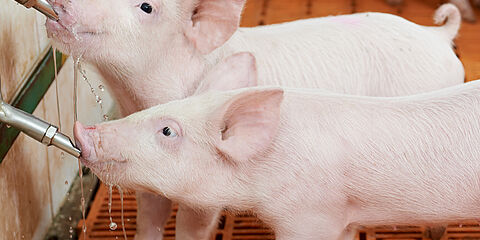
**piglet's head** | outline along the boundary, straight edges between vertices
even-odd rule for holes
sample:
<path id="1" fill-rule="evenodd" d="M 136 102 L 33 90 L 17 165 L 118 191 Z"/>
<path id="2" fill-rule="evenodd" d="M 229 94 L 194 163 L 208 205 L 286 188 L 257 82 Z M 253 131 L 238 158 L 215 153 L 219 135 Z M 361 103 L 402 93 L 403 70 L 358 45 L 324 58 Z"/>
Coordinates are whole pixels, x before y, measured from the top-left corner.
<path id="1" fill-rule="evenodd" d="M 253 89 L 222 93 L 213 92 L 151 108 L 123 119 L 88 127 L 76 122 L 74 131 L 77 144 L 82 150 L 82 162 L 104 181 L 131 189 L 147 191 L 161 194 L 178 201 L 185 201 L 207 205 L 216 197 L 221 197 L 223 184 L 237 182 L 247 174 L 246 169 L 251 169 L 257 158 L 262 155 L 269 149 L 278 129 L 280 105 L 283 97 L 283 90 L 276 88 L 257 89 Z"/>
<path id="2" fill-rule="evenodd" d="M 101 124 L 91 127 L 85 127 L 78 123 L 75 126 L 75 139 L 83 152 L 82 161 L 96 173 L 102 180 L 131 189 L 148 191 L 164 195 L 172 199 L 202 205 L 216 204 L 219 197 L 228 195 L 225 186 L 241 182 L 257 159 L 268 151 L 276 135 L 280 120 L 280 108 L 283 97 L 283 90 L 278 88 L 250 88 L 223 92 L 211 91 L 185 99 L 157 106 L 131 115 L 123 119 Z"/>
<path id="3" fill-rule="evenodd" d="M 130 66 L 134 63 L 144 62 L 147 64 L 172 51 L 188 50 L 190 54 L 207 54 L 220 46 L 227 41 L 238 28 L 241 13 L 245 0 L 100 0 L 50 0 L 59 17 L 59 22 L 47 20 L 46 26 L 49 37 L 53 38 L 55 45 L 61 50 L 75 56 L 82 56 L 88 61 L 104 61 L 109 62 L 116 61 L 121 67 Z"/>

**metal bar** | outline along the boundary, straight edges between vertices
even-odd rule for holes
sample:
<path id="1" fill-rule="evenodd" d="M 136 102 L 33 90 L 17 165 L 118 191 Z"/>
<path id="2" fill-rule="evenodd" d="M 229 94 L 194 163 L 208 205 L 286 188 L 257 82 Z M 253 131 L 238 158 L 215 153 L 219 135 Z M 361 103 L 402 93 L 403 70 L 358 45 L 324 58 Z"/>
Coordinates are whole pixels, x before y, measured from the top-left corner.
<path id="1" fill-rule="evenodd" d="M 11 104 L 11 105 L 28 113 L 33 113 L 52 83 L 55 77 L 53 57 L 53 50 L 49 49 L 47 53 L 35 68 L 31 75 L 27 80 L 20 91 Z M 0 163 L 1 163 L 14 143 L 20 132 L 19 130 L 12 128 L 0 123 Z M 57 71 L 59 71 L 63 64 L 64 61 L 57 63 Z M 57 51 L 56 56 L 57 59 L 62 59 L 62 54 Z"/>

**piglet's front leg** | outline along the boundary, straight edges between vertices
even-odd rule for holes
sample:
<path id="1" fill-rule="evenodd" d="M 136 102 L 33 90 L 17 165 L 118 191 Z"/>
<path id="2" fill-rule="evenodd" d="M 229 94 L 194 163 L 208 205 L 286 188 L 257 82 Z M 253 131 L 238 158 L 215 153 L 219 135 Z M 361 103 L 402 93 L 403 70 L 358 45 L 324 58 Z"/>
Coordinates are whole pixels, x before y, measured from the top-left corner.
<path id="1" fill-rule="evenodd" d="M 221 211 L 220 209 L 216 209 L 200 210 L 191 208 L 187 206 L 181 204 L 177 213 L 176 222 L 177 220 L 176 229 L 176 240 L 206 240 L 210 239 L 212 233 L 218 224 L 218 218 Z"/>
<path id="2" fill-rule="evenodd" d="M 172 207 L 172 202 L 167 198 L 149 193 L 137 192 L 136 197 L 137 195 L 137 232 L 135 236 L 135 240 L 163 240 L 164 227 L 171 213 Z"/>

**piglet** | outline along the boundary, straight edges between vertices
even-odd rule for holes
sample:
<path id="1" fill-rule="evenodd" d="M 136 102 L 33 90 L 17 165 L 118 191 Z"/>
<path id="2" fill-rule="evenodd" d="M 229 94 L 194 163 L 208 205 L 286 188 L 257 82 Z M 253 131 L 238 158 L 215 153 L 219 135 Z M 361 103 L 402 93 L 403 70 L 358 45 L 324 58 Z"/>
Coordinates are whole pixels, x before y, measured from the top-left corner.
<path id="1" fill-rule="evenodd" d="M 254 65 L 244 63 L 244 68 L 239 66 L 212 77 L 197 95 L 150 108 L 122 119 L 89 127 L 76 123 L 74 130 L 76 142 L 83 151 L 81 161 L 102 179 L 128 188 L 162 195 L 196 209 L 207 210 L 222 207 L 234 210 L 251 210 L 274 229 L 277 239 L 352 239 L 356 226 L 418 224 L 426 225 L 480 219 L 480 120 L 480 80 L 425 94 L 391 98 L 352 96 L 330 93 L 321 90 L 268 87 L 247 88 L 225 91 L 239 86 L 224 84 L 222 76 L 249 85 L 255 85 Z"/>
<path id="2" fill-rule="evenodd" d="M 59 21 L 47 20 L 46 28 L 56 47 L 61 50 L 95 65 L 98 69 L 124 116 L 156 105 L 191 96 L 202 82 L 204 78 L 215 66 L 233 54 L 245 51 L 252 52 L 258 60 L 259 85 L 273 85 L 308 88 L 316 88 L 349 94 L 375 96 L 400 96 L 429 91 L 463 83 L 465 75 L 463 66 L 452 49 L 452 42 L 459 30 L 461 19 L 458 9 L 451 4 L 442 5 L 434 15 L 435 22 L 444 25 L 436 27 L 421 26 L 394 15 L 378 13 L 362 13 L 302 20 L 279 24 L 249 28 L 239 28 L 240 18 L 246 0 L 50 0 L 59 16 Z M 163 226 L 170 215 L 171 203 L 168 199 L 143 192 L 137 192 L 138 203 L 136 240 L 162 240 Z M 187 206 L 180 205 L 176 220 L 176 240 L 209 240 L 210 228 L 216 225 L 217 212 L 198 214 Z"/>

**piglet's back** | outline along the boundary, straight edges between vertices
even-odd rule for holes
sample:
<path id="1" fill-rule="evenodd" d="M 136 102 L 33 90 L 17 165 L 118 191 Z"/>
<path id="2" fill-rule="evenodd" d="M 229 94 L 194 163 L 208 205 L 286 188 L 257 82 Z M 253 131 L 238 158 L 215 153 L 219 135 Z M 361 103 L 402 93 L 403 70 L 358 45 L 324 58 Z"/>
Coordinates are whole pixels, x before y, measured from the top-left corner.
<path id="1" fill-rule="evenodd" d="M 292 91 L 287 94 L 282 114 L 283 122 L 279 136 L 289 135 L 291 139 L 298 131 L 299 146 L 310 143 L 310 149 L 304 158 L 314 163 L 309 169 L 309 173 L 314 179 L 320 169 L 331 168 L 343 173 L 335 176 L 336 180 L 344 183 L 346 197 L 358 200 L 357 210 L 352 216 L 353 221 L 362 224 L 408 224 L 411 219 L 425 222 L 480 218 L 480 208 L 477 203 L 480 192 L 480 184 L 478 180 L 480 167 L 480 80 L 425 94 L 396 98 L 381 98 L 353 97 Z M 295 126 L 293 132 L 285 127 Z M 327 174 L 336 174 L 325 170 L 323 177 Z M 285 142 L 286 138 L 282 138 L 277 143 Z M 296 110 L 296 114 L 290 114 Z"/>

